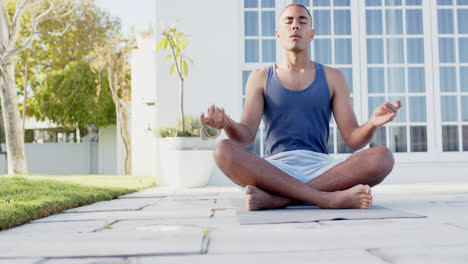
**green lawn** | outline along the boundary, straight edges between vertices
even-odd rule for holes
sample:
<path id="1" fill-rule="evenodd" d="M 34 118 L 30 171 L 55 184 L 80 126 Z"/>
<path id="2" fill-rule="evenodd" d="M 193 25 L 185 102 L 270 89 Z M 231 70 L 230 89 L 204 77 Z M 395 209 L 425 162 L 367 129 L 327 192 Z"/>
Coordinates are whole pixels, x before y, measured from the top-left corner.
<path id="1" fill-rule="evenodd" d="M 128 193 L 154 186 L 154 177 L 126 176 L 88 175 L 70 175 L 48 176 L 44 175 L 22 176 L 12 176 L 0 175 L 0 230 L 6 229 L 23 224 L 35 219 L 58 213 L 64 210 L 105 200 L 109 200 Z"/>

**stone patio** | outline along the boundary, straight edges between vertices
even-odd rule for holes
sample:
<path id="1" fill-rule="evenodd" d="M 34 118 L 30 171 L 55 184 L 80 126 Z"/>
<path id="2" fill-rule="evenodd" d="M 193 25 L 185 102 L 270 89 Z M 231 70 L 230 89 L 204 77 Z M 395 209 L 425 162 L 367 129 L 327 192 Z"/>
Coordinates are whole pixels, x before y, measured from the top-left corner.
<path id="1" fill-rule="evenodd" d="M 0 263 L 81 263 L 296 263 L 468 263 L 468 182 L 448 183 L 386 184 L 373 188 L 374 204 L 383 207 L 426 216 L 425 218 L 400 218 L 369 220 L 348 220 L 274 224 L 240 225 L 231 200 L 244 197 L 237 187 L 209 187 L 197 189 L 172 190 L 164 188 L 152 188 L 111 200 L 73 209 L 60 214 L 37 220 L 23 226 L 0 232 Z"/>

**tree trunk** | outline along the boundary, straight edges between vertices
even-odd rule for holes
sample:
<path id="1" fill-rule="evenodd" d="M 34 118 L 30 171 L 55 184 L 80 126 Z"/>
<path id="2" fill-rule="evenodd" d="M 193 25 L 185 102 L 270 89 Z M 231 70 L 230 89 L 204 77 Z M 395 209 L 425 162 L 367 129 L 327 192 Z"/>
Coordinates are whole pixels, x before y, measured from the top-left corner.
<path id="1" fill-rule="evenodd" d="M 131 175 L 132 171 L 132 160 L 131 143 L 131 139 L 129 130 L 128 126 L 129 116 L 128 110 L 126 106 L 122 106 L 120 110 L 121 115 L 120 113 L 119 125 L 120 133 L 123 143 L 124 141 L 125 152 L 124 169 L 124 173 L 127 175 Z"/>
<path id="2" fill-rule="evenodd" d="M 28 173 L 24 147 L 24 136 L 23 129 L 21 126 L 21 120 L 16 91 L 16 87 L 14 79 L 15 78 L 14 71 L 14 65 L 12 60 L 9 58 L 3 62 L 4 73 L 0 73 L 0 77 L 2 81 L 0 89 L 0 96 L 2 109 L 2 113 L 4 122 L 8 164 L 8 174 L 24 174 Z"/>
<path id="3" fill-rule="evenodd" d="M 119 87 L 118 82 L 119 78 L 116 75 L 118 74 L 113 67 L 111 62 L 109 62 L 108 67 L 108 74 L 109 86 L 115 106 L 116 111 L 117 123 L 121 138 L 123 142 L 125 150 L 124 167 L 124 171 L 125 175 L 131 175 L 132 168 L 131 167 L 132 160 L 131 149 L 131 140 L 129 131 L 128 127 L 128 123 L 130 116 L 128 111 L 127 106 L 120 102 L 118 94 Z"/>
<path id="4" fill-rule="evenodd" d="M 184 113 L 184 81 L 182 78 L 180 81 L 180 92 L 179 90 L 180 95 L 179 102 L 180 108 L 180 112 L 181 128 L 184 133 L 185 131 Z"/>

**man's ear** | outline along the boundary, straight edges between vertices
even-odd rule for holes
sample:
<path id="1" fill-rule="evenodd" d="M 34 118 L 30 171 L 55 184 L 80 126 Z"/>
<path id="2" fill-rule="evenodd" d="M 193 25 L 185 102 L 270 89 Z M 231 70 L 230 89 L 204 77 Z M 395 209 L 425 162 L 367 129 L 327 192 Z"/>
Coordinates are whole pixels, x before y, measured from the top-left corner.
<path id="1" fill-rule="evenodd" d="M 276 38 L 279 39 L 280 35 L 279 37 L 279 32 L 277 28 L 275 31 Z"/>
<path id="2" fill-rule="evenodd" d="M 313 40 L 314 39 L 315 31 L 313 28 L 311 31 L 311 40 Z"/>

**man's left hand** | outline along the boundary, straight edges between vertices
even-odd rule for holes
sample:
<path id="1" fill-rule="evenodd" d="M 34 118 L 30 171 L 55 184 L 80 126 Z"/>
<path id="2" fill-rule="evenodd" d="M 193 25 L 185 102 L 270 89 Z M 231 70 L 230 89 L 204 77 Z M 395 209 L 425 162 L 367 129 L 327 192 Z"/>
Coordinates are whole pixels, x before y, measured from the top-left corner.
<path id="1" fill-rule="evenodd" d="M 370 122 L 376 127 L 382 126 L 383 125 L 391 121 L 396 117 L 398 109 L 401 107 L 401 102 L 398 98 L 397 101 L 396 105 L 390 104 L 389 102 L 385 102 L 383 103 L 375 109 L 370 119 Z"/>

